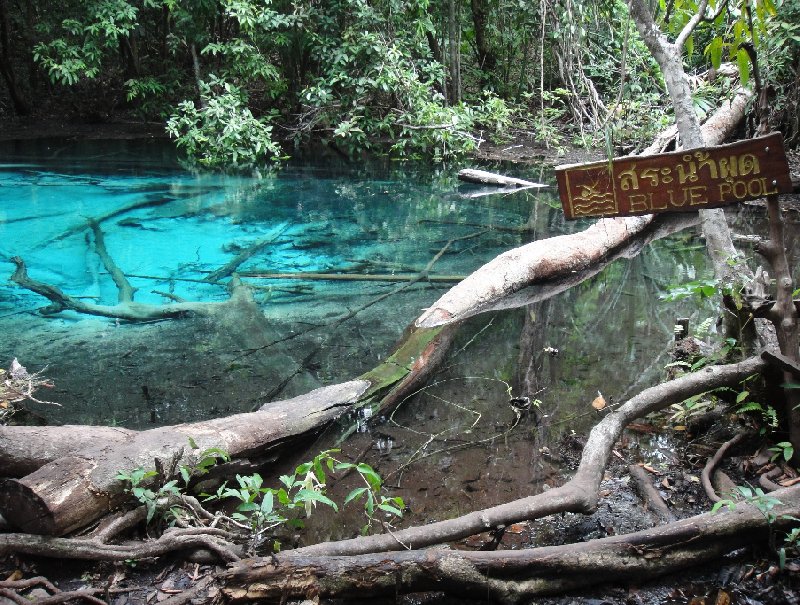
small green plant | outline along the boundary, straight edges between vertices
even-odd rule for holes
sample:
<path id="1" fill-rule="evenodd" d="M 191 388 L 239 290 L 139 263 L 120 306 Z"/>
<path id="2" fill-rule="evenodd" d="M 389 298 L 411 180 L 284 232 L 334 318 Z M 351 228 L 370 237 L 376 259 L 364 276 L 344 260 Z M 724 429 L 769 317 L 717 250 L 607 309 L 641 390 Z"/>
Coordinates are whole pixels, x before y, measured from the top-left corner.
<path id="1" fill-rule="evenodd" d="M 748 486 L 736 486 L 735 490 L 730 494 L 731 498 L 721 500 L 715 503 L 711 510 L 712 514 L 717 513 L 723 506 L 733 511 L 738 503 L 743 502 L 754 506 L 763 516 L 767 522 L 769 529 L 769 545 L 771 550 L 778 555 L 781 570 L 784 567 L 788 549 L 796 549 L 800 536 L 800 527 L 796 527 L 786 534 L 783 544 L 778 548 L 776 541 L 776 530 L 775 525 L 778 520 L 799 521 L 796 517 L 790 515 L 778 514 L 774 510 L 776 506 L 783 504 L 779 499 L 765 492 L 760 488 L 755 488 Z"/>
<path id="2" fill-rule="evenodd" d="M 737 394 L 735 412 L 741 414 L 753 413 L 759 415 L 763 424 L 760 430 L 760 434 L 765 434 L 771 429 L 775 430 L 778 426 L 778 418 L 776 410 L 770 405 L 754 401 L 747 401 L 751 393 L 747 390 L 742 390 Z"/>
<path id="3" fill-rule="evenodd" d="M 709 392 L 706 392 L 693 396 L 679 403 L 673 404 L 669 407 L 671 412 L 670 421 L 674 423 L 683 424 L 687 422 L 690 418 L 700 415 L 713 409 L 718 404 L 718 399 Z"/>
<path id="4" fill-rule="evenodd" d="M 794 449 L 791 443 L 785 441 L 777 443 L 777 444 L 768 450 L 773 453 L 770 459 L 773 462 L 781 458 L 788 462 L 794 456 Z"/>
<path id="5" fill-rule="evenodd" d="M 338 450 L 327 450 L 319 454 L 312 460 L 297 466 L 293 474 L 280 476 L 281 488 L 264 488 L 262 478 L 257 474 L 246 477 L 237 475 L 237 487 L 222 486 L 214 495 L 205 494 L 205 501 L 232 498 L 240 502 L 231 517 L 239 523 L 245 524 L 251 533 L 250 546 L 253 551 L 267 539 L 268 532 L 284 524 L 301 529 L 305 523 L 296 514 L 301 511 L 309 518 L 318 504 L 327 506 L 338 512 L 339 506 L 326 495 L 327 472 L 354 471 L 359 474 L 365 485 L 351 491 L 345 499 L 344 505 L 363 499 L 367 523 L 362 529 L 362 534 L 367 534 L 372 527 L 377 513 L 379 511 L 400 519 L 405 505 L 401 497 L 388 497 L 380 493 L 383 479 L 366 463 L 350 463 L 338 461 L 333 455 Z"/>
<path id="6" fill-rule="evenodd" d="M 121 471 L 117 474 L 116 479 L 130 484 L 124 490 L 130 493 L 137 500 L 146 507 L 147 524 L 153 520 L 158 509 L 169 501 L 169 496 L 180 496 L 180 491 L 177 480 L 171 480 L 158 487 L 152 488 L 147 486 L 147 480 L 159 475 L 156 471 L 148 471 L 140 467 L 130 472 Z"/>
<path id="7" fill-rule="evenodd" d="M 353 489 L 345 499 L 344 505 L 364 499 L 364 508 L 367 518 L 367 522 L 361 529 L 362 535 L 366 535 L 372 527 L 378 510 L 398 518 L 402 517 L 405 505 L 403 499 L 399 497 L 387 497 L 381 494 L 382 479 L 370 466 L 363 463 L 356 464 L 350 463 L 337 463 L 336 470 L 356 470 L 367 486 Z"/>
<path id="8" fill-rule="evenodd" d="M 286 526 L 298 529 L 304 526 L 303 518 L 310 517 L 317 505 L 324 505 L 338 512 L 340 507 L 326 494 L 327 473 L 356 471 L 365 485 L 354 489 L 345 497 L 344 506 L 362 500 L 367 521 L 361 532 L 366 535 L 373 526 L 380 511 L 390 519 L 402 517 L 405 506 L 402 498 L 387 496 L 381 493 L 382 479 L 369 464 L 341 462 L 332 456 L 338 450 L 328 450 L 320 453 L 312 460 L 297 466 L 292 474 L 284 475 L 279 478 L 281 486 L 276 488 L 265 487 L 262 477 L 257 473 L 250 475 L 236 475 L 236 485 L 223 484 L 213 493 L 202 493 L 203 503 L 231 501 L 237 502 L 235 510 L 228 516 L 218 512 L 215 516 L 200 510 L 202 505 L 186 493 L 192 479 L 207 474 L 218 462 L 231 460 L 229 454 L 220 448 L 207 448 L 190 457 L 188 463 L 180 465 L 177 470 L 183 482 L 182 487 L 176 478 L 157 486 L 156 477 L 166 478 L 171 474 L 167 471 L 158 472 L 139 468 L 129 472 L 119 472 L 116 478 L 127 483 L 125 490 L 146 507 L 148 524 L 158 516 L 171 525 L 202 525 L 200 518 L 204 516 L 214 518 L 245 534 L 249 552 L 254 552 L 271 538 L 273 550 L 280 551 L 280 543 L 274 535 L 280 527 Z M 200 449 L 191 438 L 189 442 L 193 450 Z M 177 466 L 182 453 L 173 460 L 173 467 Z"/>

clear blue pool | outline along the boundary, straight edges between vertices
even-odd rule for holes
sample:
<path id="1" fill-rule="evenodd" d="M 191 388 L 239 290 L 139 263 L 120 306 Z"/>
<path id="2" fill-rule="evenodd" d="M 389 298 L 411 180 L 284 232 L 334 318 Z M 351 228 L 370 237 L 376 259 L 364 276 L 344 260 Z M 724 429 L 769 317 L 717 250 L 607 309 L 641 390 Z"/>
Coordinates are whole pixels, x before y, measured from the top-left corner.
<path id="1" fill-rule="evenodd" d="M 75 143 L 54 141 L 6 147 L 0 158 L 0 269 L 11 275 L 13 255 L 24 259 L 30 276 L 89 303 L 115 305 L 119 293 L 98 254 L 88 221 L 98 222 L 109 254 L 136 289 L 135 301 L 159 306 L 177 299 L 210 302 L 227 300 L 230 271 L 207 284 L 208 278 L 248 250 L 258 250 L 234 268 L 245 278 L 269 326 L 269 333 L 257 334 L 243 325 L 210 326 L 203 318 L 136 325 L 68 311 L 43 317 L 36 310 L 49 304 L 43 297 L 6 280 L 0 282 L 1 357 L 6 360 L 16 357 L 32 370 L 44 367 L 57 384 L 51 396 L 65 407 L 37 409 L 48 421 L 115 422 L 130 426 L 164 423 L 251 408 L 261 400 L 293 395 L 322 384 L 349 379 L 370 368 L 386 354 L 407 325 L 453 283 L 505 249 L 565 228 L 552 192 L 473 196 L 477 189 L 457 182 L 457 167 L 420 168 L 385 165 L 358 166 L 331 160 L 291 163 L 279 171 L 261 177 L 197 174 L 180 169 L 164 143 Z M 432 279 L 408 285 L 406 279 L 427 268 Z"/>

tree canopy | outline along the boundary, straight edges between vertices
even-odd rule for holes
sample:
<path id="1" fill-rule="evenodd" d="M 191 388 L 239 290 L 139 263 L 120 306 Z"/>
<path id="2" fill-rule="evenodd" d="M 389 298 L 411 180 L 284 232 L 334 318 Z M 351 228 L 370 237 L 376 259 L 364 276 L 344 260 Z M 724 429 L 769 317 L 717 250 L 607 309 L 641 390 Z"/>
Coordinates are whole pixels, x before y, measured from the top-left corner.
<path id="1" fill-rule="evenodd" d="M 192 161 L 209 168 L 276 162 L 296 145 L 320 140 L 350 154 L 368 151 L 404 157 L 444 158 L 474 150 L 483 140 L 520 130 L 549 147 L 579 143 L 630 151 L 670 121 L 661 72 L 642 41 L 622 0 L 330 0 L 104 0 L 26 3 L 0 0 L 0 69 L 5 86 L 0 88 L 0 115 L 76 111 L 79 117 L 101 119 L 123 112 L 151 121 L 162 121 Z M 692 77 L 729 60 L 737 64 L 742 81 L 765 93 L 758 119 L 772 127 L 782 127 L 791 143 L 798 141 L 798 63 L 800 59 L 800 4 L 795 0 L 721 1 L 663 0 L 649 4 L 662 31 L 677 35 L 692 18 L 701 21 L 685 41 L 684 67 Z M 728 79 L 696 80 L 692 93 L 693 109 L 702 117 L 730 90 Z"/>

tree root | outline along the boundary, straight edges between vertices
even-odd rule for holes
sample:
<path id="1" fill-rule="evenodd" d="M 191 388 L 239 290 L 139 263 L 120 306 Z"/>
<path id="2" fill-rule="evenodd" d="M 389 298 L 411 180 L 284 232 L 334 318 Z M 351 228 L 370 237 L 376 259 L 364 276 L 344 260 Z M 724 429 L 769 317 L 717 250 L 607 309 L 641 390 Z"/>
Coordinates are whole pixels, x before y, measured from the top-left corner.
<path id="1" fill-rule="evenodd" d="M 728 449 L 743 439 L 745 435 L 740 433 L 729 440 L 722 444 L 711 458 L 707 462 L 701 474 L 701 483 L 708 497 L 711 501 L 716 503 L 722 500 L 716 493 L 711 480 L 714 470 L 724 456 Z"/>
<path id="2" fill-rule="evenodd" d="M 113 561 L 138 560 L 157 557 L 174 552 L 200 549 L 211 551 L 221 560 L 227 562 L 239 560 L 243 554 L 242 548 L 226 540 L 218 534 L 226 532 L 212 528 L 170 528 L 157 539 L 143 542 L 134 541 L 117 544 L 109 544 L 99 539 L 91 538 L 64 538 L 16 533 L 0 534 L 0 555 L 17 554 L 65 559 L 74 559 L 100 561 Z"/>
<path id="3" fill-rule="evenodd" d="M 20 593 L 32 588 L 40 587 L 52 594 L 48 597 L 34 600 L 39 605 L 54 605 L 74 600 L 81 600 L 99 605 L 106 605 L 105 601 L 94 596 L 101 590 L 97 589 L 89 590 L 61 591 L 44 577 L 39 576 L 23 580 L 16 580 L 0 581 L 0 595 L 20 605 L 30 605 L 32 601 Z"/>
<path id="4" fill-rule="evenodd" d="M 714 514 L 708 513 L 644 531 L 568 545 L 508 551 L 454 551 L 447 548 L 347 556 L 301 555 L 299 551 L 289 551 L 268 559 L 249 559 L 236 562 L 221 576 L 224 594 L 234 602 L 264 599 L 308 598 L 312 596 L 339 598 L 363 598 L 424 591 L 441 591 L 472 598 L 479 594 L 493 602 L 508 603 L 528 602 L 534 597 L 560 593 L 595 584 L 651 580 L 657 576 L 698 565 L 720 557 L 734 549 L 767 542 L 770 529 L 764 516 L 754 506 L 742 505 L 735 509 Z M 775 494 L 784 504 L 775 509 L 778 515 L 797 515 L 800 511 L 800 487 L 783 489 Z M 778 525 L 788 525 L 789 520 L 779 518 Z"/>
<path id="5" fill-rule="evenodd" d="M 352 555 L 399 550 L 401 543 L 416 549 L 459 539 L 497 527 L 524 520 L 531 520 L 562 512 L 592 513 L 598 501 L 597 493 L 614 444 L 627 424 L 633 420 L 699 393 L 721 386 L 735 384 L 764 368 L 767 364 L 760 357 L 753 357 L 736 364 L 706 367 L 702 370 L 647 389 L 604 417 L 592 430 L 583 452 L 579 467 L 572 479 L 562 486 L 531 496 L 452 519 L 396 531 L 391 535 L 377 535 L 307 546 L 292 552 L 312 556 Z"/>

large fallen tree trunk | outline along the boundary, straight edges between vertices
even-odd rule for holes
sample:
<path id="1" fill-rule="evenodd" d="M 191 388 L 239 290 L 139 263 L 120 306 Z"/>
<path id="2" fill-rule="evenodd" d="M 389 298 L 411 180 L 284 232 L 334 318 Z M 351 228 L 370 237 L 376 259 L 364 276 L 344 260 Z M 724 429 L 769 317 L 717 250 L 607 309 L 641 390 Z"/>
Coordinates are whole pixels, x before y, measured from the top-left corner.
<path id="1" fill-rule="evenodd" d="M 772 493 L 784 504 L 773 510 L 779 520 L 771 526 L 762 512 L 754 506 L 742 503 L 733 510 L 712 514 L 708 513 L 644 531 L 568 545 L 509 551 L 459 551 L 443 548 L 350 556 L 300 555 L 294 550 L 266 559 L 247 559 L 236 562 L 222 576 L 224 594 L 235 603 L 240 601 L 300 599 L 317 597 L 359 599 L 427 591 L 442 591 L 472 599 L 479 595 L 491 602 L 510 603 L 528 602 L 535 597 L 560 593 L 596 584 L 650 580 L 657 576 L 689 568 L 719 558 L 735 549 L 768 543 L 769 533 L 792 522 L 782 515 L 797 516 L 800 511 L 800 487 L 791 487 Z"/>
<path id="2" fill-rule="evenodd" d="M 339 416 L 370 387 L 370 382 L 357 380 L 348 383 L 319 389 L 305 395 L 284 401 L 267 404 L 259 411 L 212 420 L 153 429 L 129 434 L 124 440 L 108 443 L 99 441 L 82 448 L 69 455 L 63 455 L 21 479 L 0 479 L 0 514 L 12 525 L 30 533 L 61 535 L 83 526 L 100 517 L 129 496 L 123 490 L 124 484 L 115 477 L 121 471 L 130 471 L 140 467 L 152 469 L 157 458 L 166 466 L 193 440 L 200 449 L 221 448 L 234 457 L 259 457 L 268 449 L 295 437 L 317 430 Z M 74 427 L 59 427 L 62 436 L 82 429 Z M 2 427 L 2 431 L 14 436 L 13 427 Z"/>
<path id="3" fill-rule="evenodd" d="M 292 399 L 265 404 L 259 411 L 206 421 L 157 428 L 142 432 L 86 426 L 28 427 L 0 426 L 0 473 L 10 478 L 0 480 L 0 515 L 13 526 L 29 533 L 63 535 L 100 517 L 127 497 L 115 475 L 120 471 L 129 471 L 140 467 L 154 471 L 156 459 L 167 462 L 184 452 L 191 437 L 200 449 L 222 448 L 234 458 L 257 458 L 295 438 L 317 432 L 354 407 L 370 405 L 377 409 L 394 404 L 428 376 L 448 348 L 456 329 L 449 327 L 432 329 L 410 329 L 394 352 L 376 368 L 354 381 L 322 388 Z"/>
<path id="4" fill-rule="evenodd" d="M 638 217 L 628 217 L 599 220 L 583 232 L 536 241 L 504 253 L 483 266 L 447 292 L 417 319 L 416 326 L 431 327 L 459 321 L 486 311 L 522 306 L 543 299 L 538 286 L 553 287 L 556 281 L 570 287 L 577 273 L 583 273 L 583 279 L 595 274 L 614 258 L 629 257 L 638 253 L 642 246 L 656 236 L 649 234 L 678 227 L 675 218 L 668 215 L 647 215 Z M 718 110 L 703 126 L 703 133 L 708 145 L 721 144 L 743 118 L 749 94 L 743 91 L 735 94 L 733 100 Z M 648 148 L 645 153 L 656 151 Z"/>

